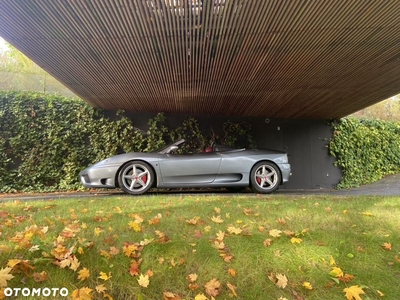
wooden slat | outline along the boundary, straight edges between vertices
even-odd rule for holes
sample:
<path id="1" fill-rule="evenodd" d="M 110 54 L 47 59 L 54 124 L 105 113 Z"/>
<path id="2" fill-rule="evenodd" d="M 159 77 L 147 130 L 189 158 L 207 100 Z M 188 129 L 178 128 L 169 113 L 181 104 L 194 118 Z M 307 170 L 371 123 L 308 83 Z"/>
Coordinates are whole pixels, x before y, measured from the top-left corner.
<path id="1" fill-rule="evenodd" d="M 344 116 L 400 92 L 400 0 L 345 1 L 341 0 L 318 1 L 298 0 L 285 1 L 279 0 L 78 0 L 71 1 L 59 0 L 1 0 L 0 5 L 0 35 L 93 106 L 109 109 L 122 109 L 136 111 L 215 115 L 260 116 L 274 118 L 299 118 L 330 119 Z"/>

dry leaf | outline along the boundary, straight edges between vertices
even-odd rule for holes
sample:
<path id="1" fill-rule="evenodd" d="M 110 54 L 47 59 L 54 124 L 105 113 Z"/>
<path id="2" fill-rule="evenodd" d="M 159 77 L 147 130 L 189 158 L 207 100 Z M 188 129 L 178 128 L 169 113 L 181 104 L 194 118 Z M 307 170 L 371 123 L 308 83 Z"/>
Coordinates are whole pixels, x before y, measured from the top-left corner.
<path id="1" fill-rule="evenodd" d="M 241 233 L 242 231 L 242 229 L 234 227 L 235 226 L 229 226 L 227 229 L 227 231 L 231 234 L 235 234 L 237 235 Z"/>
<path id="2" fill-rule="evenodd" d="M 306 289 L 308 290 L 312 290 L 313 288 L 310 282 L 303 282 L 302 286 Z"/>
<path id="3" fill-rule="evenodd" d="M 237 297 L 236 288 L 237 287 L 232 284 L 228 282 L 227 281 L 227 286 L 231 291 L 233 294 L 233 295 Z"/>
<path id="4" fill-rule="evenodd" d="M 87 287 L 82 287 L 84 288 L 74 290 L 72 294 L 72 299 L 75 300 L 88 300 L 92 299 L 92 297 L 91 293 L 93 290 Z"/>
<path id="5" fill-rule="evenodd" d="M 392 246 L 391 243 L 386 243 L 386 242 L 382 244 L 382 248 L 385 250 L 392 250 Z"/>
<path id="6" fill-rule="evenodd" d="M 147 288 L 149 284 L 149 276 L 147 275 L 140 274 L 139 279 L 137 279 L 138 282 L 140 286 L 145 287 Z"/>
<path id="7" fill-rule="evenodd" d="M 164 292 L 163 295 L 163 300 L 181 300 L 182 298 L 178 295 L 171 292 Z"/>
<path id="8" fill-rule="evenodd" d="M 273 237 L 279 237 L 282 235 L 279 235 L 283 232 L 277 229 L 273 229 L 269 231 L 269 235 Z"/>
<path id="9" fill-rule="evenodd" d="M 100 272 L 100 276 L 97 278 L 99 278 L 106 281 L 110 279 L 112 276 L 110 271 L 108 274 L 108 275 L 104 272 Z"/>
<path id="10" fill-rule="evenodd" d="M 195 296 L 195 300 L 208 300 L 208 298 L 203 294 L 199 294 Z"/>
<path id="11" fill-rule="evenodd" d="M 81 282 L 82 281 L 90 277 L 90 273 L 89 269 L 88 269 L 85 267 L 79 271 L 78 272 L 79 275 L 78 278 Z"/>
<path id="12" fill-rule="evenodd" d="M 47 280 L 48 279 L 48 275 L 46 271 L 43 271 L 39 273 L 33 273 L 33 278 L 35 282 L 42 282 Z"/>
<path id="13" fill-rule="evenodd" d="M 276 274 L 276 278 L 277 280 L 276 285 L 281 288 L 283 289 L 287 286 L 288 280 L 286 276 L 287 275 L 281 274 Z"/>
<path id="14" fill-rule="evenodd" d="M 229 269 L 228 270 L 228 274 L 229 274 L 233 277 L 235 277 L 237 273 L 236 270 L 235 270 L 231 268 Z"/>
<path id="15" fill-rule="evenodd" d="M 302 239 L 294 237 L 292 237 L 290 241 L 294 244 L 294 243 L 298 243 L 298 244 L 302 243 Z"/>
<path id="16" fill-rule="evenodd" d="M 343 292 L 345 292 L 345 297 L 349 300 L 361 300 L 363 299 L 359 296 L 362 294 L 365 294 L 363 290 L 357 285 L 344 289 Z"/>
<path id="17" fill-rule="evenodd" d="M 211 219 L 213 222 L 218 223 L 222 223 L 225 221 L 223 220 L 222 220 L 220 215 L 216 216 L 218 217 L 213 216 Z"/>
<path id="18" fill-rule="evenodd" d="M 343 272 L 340 268 L 336 267 L 333 267 L 332 271 L 329 274 L 330 276 L 338 278 L 341 277 L 343 277 L 344 273 Z"/>
<path id="19" fill-rule="evenodd" d="M 263 243 L 264 246 L 267 247 L 271 245 L 272 241 L 271 239 L 265 239 Z"/>
<path id="20" fill-rule="evenodd" d="M 214 297 L 218 296 L 219 292 L 220 285 L 221 285 L 219 281 L 215 278 L 213 278 L 213 279 L 209 281 L 205 284 L 206 292 L 209 295 L 213 297 Z"/>
<path id="21" fill-rule="evenodd" d="M 197 280 L 198 276 L 197 274 L 193 273 L 191 275 L 190 273 L 187 277 L 187 280 L 190 282 L 195 282 Z"/>
<path id="22" fill-rule="evenodd" d="M 103 285 L 105 284 L 99 284 L 101 285 L 97 285 L 95 288 L 95 290 L 99 293 L 103 293 L 108 289 Z"/>

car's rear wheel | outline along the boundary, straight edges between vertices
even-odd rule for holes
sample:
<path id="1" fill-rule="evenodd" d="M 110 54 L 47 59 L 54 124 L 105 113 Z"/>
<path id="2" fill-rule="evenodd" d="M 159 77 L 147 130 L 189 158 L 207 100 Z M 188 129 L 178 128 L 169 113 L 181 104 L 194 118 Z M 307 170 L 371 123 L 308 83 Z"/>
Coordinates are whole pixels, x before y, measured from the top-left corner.
<path id="1" fill-rule="evenodd" d="M 153 185 L 155 178 L 154 172 L 150 165 L 144 162 L 140 161 L 131 161 L 123 166 L 120 171 L 118 177 L 118 182 L 121 189 L 125 192 L 129 194 L 135 195 L 139 195 L 144 193 L 148 191 Z"/>
<path id="2" fill-rule="evenodd" d="M 281 178 L 281 173 L 278 167 L 274 164 L 270 162 L 259 162 L 251 169 L 250 179 L 253 190 L 259 193 L 271 193 L 277 190 L 280 184 Z"/>

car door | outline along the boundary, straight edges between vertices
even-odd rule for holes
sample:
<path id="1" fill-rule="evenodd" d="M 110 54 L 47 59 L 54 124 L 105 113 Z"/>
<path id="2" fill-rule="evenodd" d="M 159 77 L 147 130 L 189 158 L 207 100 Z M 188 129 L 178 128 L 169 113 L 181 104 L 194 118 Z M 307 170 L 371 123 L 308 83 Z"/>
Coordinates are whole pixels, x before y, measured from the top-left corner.
<path id="1" fill-rule="evenodd" d="M 213 152 L 208 153 L 186 154 L 160 154 L 159 159 L 159 166 L 162 179 L 164 185 L 175 186 L 183 186 L 188 185 L 194 186 L 213 182 L 219 169 L 221 161 L 221 157 L 219 153 Z"/>

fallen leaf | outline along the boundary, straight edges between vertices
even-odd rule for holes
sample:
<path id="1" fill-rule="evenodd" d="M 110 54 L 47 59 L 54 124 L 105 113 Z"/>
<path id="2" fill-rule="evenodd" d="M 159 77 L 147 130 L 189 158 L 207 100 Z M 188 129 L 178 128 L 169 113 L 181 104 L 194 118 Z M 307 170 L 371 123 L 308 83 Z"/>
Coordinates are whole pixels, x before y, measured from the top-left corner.
<path id="1" fill-rule="evenodd" d="M 48 275 L 46 271 L 41 271 L 43 272 L 37 273 L 38 272 L 33 273 L 33 278 L 35 282 L 42 282 L 47 280 L 48 279 Z"/>
<path id="2" fill-rule="evenodd" d="M 222 220 L 220 215 L 216 216 L 218 217 L 213 216 L 211 219 L 213 222 L 218 223 L 222 223 L 225 221 L 223 220 Z"/>
<path id="3" fill-rule="evenodd" d="M 130 221 L 129 223 L 129 227 L 133 229 L 135 232 L 139 232 L 141 231 L 141 227 L 140 224 L 134 221 Z"/>
<path id="4" fill-rule="evenodd" d="M 392 250 L 392 246 L 391 243 L 386 243 L 386 242 L 382 244 L 382 248 L 385 250 Z"/>
<path id="5" fill-rule="evenodd" d="M 140 274 L 139 279 L 137 279 L 138 282 L 140 286 L 147 288 L 149 284 L 149 276 L 147 275 Z"/>
<path id="6" fill-rule="evenodd" d="M 213 278 L 213 279 L 209 281 L 205 284 L 206 292 L 209 295 L 213 297 L 214 297 L 218 296 L 219 292 L 220 285 L 221 285 L 219 281 L 215 278 Z"/>
<path id="7" fill-rule="evenodd" d="M 74 290 L 72 294 L 72 299 L 75 300 L 88 300 L 92 299 L 92 297 L 91 293 L 93 290 L 87 287 L 82 287 L 84 288 Z"/>
<path id="8" fill-rule="evenodd" d="M 99 293 L 103 293 L 108 289 L 103 285 L 105 284 L 99 284 L 101 285 L 97 285 L 95 288 L 95 290 Z"/>
<path id="9" fill-rule="evenodd" d="M 225 232 L 220 231 L 216 234 L 217 236 L 217 240 L 219 241 L 223 241 L 223 240 L 225 236 Z"/>
<path id="10" fill-rule="evenodd" d="M 228 269 L 228 274 L 229 274 L 233 277 L 235 277 L 237 273 L 236 270 L 235 270 L 231 268 Z"/>
<path id="11" fill-rule="evenodd" d="M 312 290 L 313 288 L 310 282 L 303 282 L 302 286 L 306 289 L 308 290 Z"/>
<path id="12" fill-rule="evenodd" d="M 282 235 L 279 235 L 283 232 L 277 229 L 273 229 L 269 231 L 269 235 L 273 237 L 279 237 Z"/>
<path id="13" fill-rule="evenodd" d="M 108 275 L 104 272 L 100 272 L 100 276 L 97 278 L 99 278 L 106 281 L 110 279 L 112 276 L 110 271 L 108 274 Z"/>
<path id="14" fill-rule="evenodd" d="M 385 295 L 385 294 L 378 290 L 377 289 L 377 293 L 378 293 L 380 297 L 384 297 Z"/>
<path id="15" fill-rule="evenodd" d="M 196 273 L 192 273 L 193 274 L 189 274 L 187 277 L 187 280 L 190 282 L 195 282 L 197 280 L 198 276 Z"/>
<path id="16" fill-rule="evenodd" d="M 191 219 L 187 220 L 186 219 L 186 223 L 190 225 L 198 225 L 198 221 L 200 220 L 200 217 L 197 216 Z"/>
<path id="17" fill-rule="evenodd" d="M 276 284 L 277 286 L 283 289 L 287 286 L 288 280 L 286 276 L 287 275 L 281 274 L 276 274 L 277 281 Z"/>
<path id="18" fill-rule="evenodd" d="M 344 274 L 343 276 L 338 278 L 339 280 L 339 281 L 347 283 L 354 279 L 354 276 L 349 274 Z"/>
<path id="19" fill-rule="evenodd" d="M 372 216 L 374 215 L 370 212 L 363 212 L 362 215 L 368 216 Z"/>
<path id="20" fill-rule="evenodd" d="M 271 245 L 272 241 L 271 239 L 265 239 L 263 243 L 263 244 L 265 247 L 269 247 Z"/>
<path id="21" fill-rule="evenodd" d="M 195 296 L 195 300 L 208 300 L 208 298 L 203 294 L 199 294 Z"/>
<path id="22" fill-rule="evenodd" d="M 163 300 L 181 300 L 182 298 L 178 295 L 171 292 L 164 292 L 163 295 Z"/>
<path id="23" fill-rule="evenodd" d="M 343 292 L 345 292 L 345 297 L 349 300 L 361 300 L 363 299 L 359 296 L 362 294 L 365 294 L 363 290 L 357 285 L 344 289 Z"/>
<path id="24" fill-rule="evenodd" d="M 302 243 L 302 239 L 298 238 L 292 237 L 290 241 L 294 244 L 294 243 L 298 243 L 298 244 Z"/>
<path id="25" fill-rule="evenodd" d="M 83 268 L 79 271 L 78 272 L 79 275 L 78 278 L 81 282 L 82 281 L 90 277 L 90 273 L 89 269 L 88 269 L 85 267 Z"/>
<path id="26" fill-rule="evenodd" d="M 228 282 L 227 281 L 227 286 L 231 291 L 233 295 L 237 297 L 236 288 L 237 287 L 232 284 Z"/>
<path id="27" fill-rule="evenodd" d="M 336 267 L 333 267 L 333 268 L 329 274 L 330 276 L 338 278 L 339 277 L 343 277 L 344 273 L 343 272 L 340 268 Z"/>
<path id="28" fill-rule="evenodd" d="M 242 231 L 242 229 L 232 226 L 229 226 L 227 229 L 227 230 L 230 234 L 234 234 L 237 235 L 241 233 Z"/>

